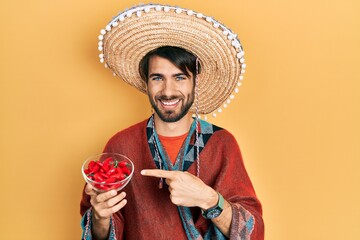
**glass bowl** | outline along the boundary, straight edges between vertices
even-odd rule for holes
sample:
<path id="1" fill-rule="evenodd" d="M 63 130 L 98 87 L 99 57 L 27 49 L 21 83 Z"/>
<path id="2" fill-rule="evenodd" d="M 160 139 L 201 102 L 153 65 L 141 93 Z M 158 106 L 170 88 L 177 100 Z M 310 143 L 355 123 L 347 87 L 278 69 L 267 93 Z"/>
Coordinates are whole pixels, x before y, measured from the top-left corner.
<path id="1" fill-rule="evenodd" d="M 93 156 L 86 159 L 82 166 L 82 173 L 84 178 L 86 182 L 92 185 L 95 191 L 100 192 L 104 192 L 112 190 L 120 191 L 122 189 L 128 184 L 132 177 L 134 170 L 134 166 L 132 161 L 124 155 L 116 153 L 104 153 Z"/>

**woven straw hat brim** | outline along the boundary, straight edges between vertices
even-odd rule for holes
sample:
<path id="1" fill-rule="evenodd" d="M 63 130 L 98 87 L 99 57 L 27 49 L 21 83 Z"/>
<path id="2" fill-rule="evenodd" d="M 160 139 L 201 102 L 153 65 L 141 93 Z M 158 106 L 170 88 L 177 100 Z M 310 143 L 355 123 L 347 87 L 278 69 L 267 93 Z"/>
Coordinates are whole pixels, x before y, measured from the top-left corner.
<path id="1" fill-rule="evenodd" d="M 189 15 L 187 11 L 176 12 L 176 8 L 169 8 L 168 11 L 162 11 L 154 7 L 149 9 L 142 7 L 143 11 L 129 11 L 119 15 L 119 19 L 115 25 L 112 21 L 112 28 L 105 33 L 103 41 L 103 58 L 108 67 L 119 77 L 142 92 L 146 93 L 146 84 L 141 78 L 139 72 L 139 64 L 142 58 L 150 51 L 162 46 L 174 46 L 183 48 L 191 52 L 199 58 L 202 69 L 198 84 L 199 97 L 198 102 L 198 112 L 201 114 L 208 114 L 218 108 L 227 100 L 234 90 L 241 75 L 242 65 L 239 58 L 239 53 L 242 59 L 242 49 L 240 45 L 234 46 L 233 37 L 228 37 L 234 33 L 229 32 L 224 34 L 224 30 L 219 27 L 214 27 L 214 22 L 210 21 L 204 17 L 199 17 L 193 14 Z M 195 112 L 195 103 L 189 111 Z"/>

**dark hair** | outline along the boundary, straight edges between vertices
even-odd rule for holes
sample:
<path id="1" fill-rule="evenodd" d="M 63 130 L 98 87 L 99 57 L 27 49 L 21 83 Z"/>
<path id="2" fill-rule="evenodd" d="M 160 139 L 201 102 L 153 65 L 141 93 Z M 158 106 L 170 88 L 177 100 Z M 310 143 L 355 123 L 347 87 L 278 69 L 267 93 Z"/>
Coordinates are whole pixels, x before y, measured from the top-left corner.
<path id="1" fill-rule="evenodd" d="M 164 46 L 153 50 L 149 52 L 144 56 L 140 62 L 139 67 L 139 72 L 142 79 L 147 83 L 148 78 L 149 68 L 149 60 L 154 56 L 158 56 L 167 59 L 183 72 L 186 76 L 190 76 L 189 72 L 191 72 L 194 77 L 196 76 L 196 56 L 182 48 L 178 47 L 170 46 Z M 198 62 L 198 73 L 200 73 L 201 68 Z"/>

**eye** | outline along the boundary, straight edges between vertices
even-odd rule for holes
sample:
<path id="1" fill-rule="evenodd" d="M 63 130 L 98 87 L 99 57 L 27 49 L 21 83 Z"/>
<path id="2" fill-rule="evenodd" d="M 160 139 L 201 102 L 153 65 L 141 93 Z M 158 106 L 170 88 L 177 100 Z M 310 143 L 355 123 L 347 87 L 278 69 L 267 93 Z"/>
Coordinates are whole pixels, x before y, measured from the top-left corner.
<path id="1" fill-rule="evenodd" d="M 155 76 L 150 79 L 153 81 L 158 81 L 162 80 L 162 77 L 159 76 Z"/>
<path id="2" fill-rule="evenodd" d="M 187 79 L 183 76 L 177 76 L 176 79 L 177 81 L 181 81 Z"/>

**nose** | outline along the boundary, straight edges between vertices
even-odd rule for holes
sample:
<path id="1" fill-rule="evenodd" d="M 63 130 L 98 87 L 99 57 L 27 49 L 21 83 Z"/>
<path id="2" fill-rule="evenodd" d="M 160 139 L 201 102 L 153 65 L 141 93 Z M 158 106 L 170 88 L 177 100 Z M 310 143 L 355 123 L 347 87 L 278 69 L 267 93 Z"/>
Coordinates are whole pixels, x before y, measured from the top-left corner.
<path id="1" fill-rule="evenodd" d="M 163 85 L 162 94 L 166 96 L 171 96 L 175 94 L 175 85 L 172 80 L 166 79 L 168 80 L 165 80 Z"/>

